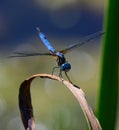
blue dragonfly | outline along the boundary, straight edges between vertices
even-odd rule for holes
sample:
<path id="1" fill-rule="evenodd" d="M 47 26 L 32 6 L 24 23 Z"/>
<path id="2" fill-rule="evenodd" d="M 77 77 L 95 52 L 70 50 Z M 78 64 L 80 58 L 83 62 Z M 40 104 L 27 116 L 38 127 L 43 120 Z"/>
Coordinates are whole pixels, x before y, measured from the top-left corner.
<path id="1" fill-rule="evenodd" d="M 53 74 L 55 69 L 57 68 L 61 68 L 60 69 L 59 77 L 62 77 L 62 71 L 64 72 L 69 82 L 71 82 L 70 78 L 68 77 L 67 73 L 71 68 L 71 64 L 69 63 L 68 62 L 65 57 L 64 54 L 65 54 L 73 49 L 89 42 L 103 35 L 105 33 L 101 31 L 100 31 L 87 36 L 83 41 L 73 43 L 73 44 L 67 47 L 66 48 L 59 51 L 56 51 L 55 49 L 47 39 L 45 35 L 41 32 L 39 28 L 37 27 L 38 34 L 41 40 L 46 47 L 49 51 L 47 54 L 47 52 L 45 53 L 41 52 L 43 53 L 40 52 L 32 53 L 19 52 L 15 52 L 13 53 L 14 55 L 9 56 L 12 57 L 22 57 L 37 56 L 45 55 L 50 56 L 56 57 L 57 67 L 53 67 L 52 74 Z"/>

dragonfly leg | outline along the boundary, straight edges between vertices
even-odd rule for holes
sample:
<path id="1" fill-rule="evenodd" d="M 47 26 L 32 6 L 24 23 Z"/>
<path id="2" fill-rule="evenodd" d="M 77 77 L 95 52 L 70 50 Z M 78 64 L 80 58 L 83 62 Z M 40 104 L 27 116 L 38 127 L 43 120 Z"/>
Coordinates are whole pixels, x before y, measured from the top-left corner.
<path id="1" fill-rule="evenodd" d="M 53 67 L 52 72 L 52 76 L 56 68 L 60 68 L 58 66 L 57 67 Z"/>
<path id="2" fill-rule="evenodd" d="M 63 84 L 63 81 L 62 70 L 60 70 L 59 75 L 59 76 L 62 81 Z"/>
<path id="3" fill-rule="evenodd" d="M 62 71 L 60 69 L 59 76 L 59 77 L 63 78 L 62 73 Z"/>
<path id="4" fill-rule="evenodd" d="M 69 82 L 72 83 L 66 71 L 65 70 L 65 74 Z"/>

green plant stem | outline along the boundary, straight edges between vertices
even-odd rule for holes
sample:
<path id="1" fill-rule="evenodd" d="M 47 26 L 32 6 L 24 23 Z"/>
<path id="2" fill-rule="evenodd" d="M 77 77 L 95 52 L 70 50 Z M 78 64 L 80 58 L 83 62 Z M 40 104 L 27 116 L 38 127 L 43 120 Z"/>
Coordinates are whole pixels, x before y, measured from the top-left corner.
<path id="1" fill-rule="evenodd" d="M 118 97 L 118 65 L 119 43 L 119 0 L 109 0 L 107 12 L 106 16 L 105 29 L 106 33 L 104 39 L 104 43 L 102 47 L 102 60 L 101 73 L 100 92 L 99 99 L 98 114 L 98 118 L 101 124 L 103 130 L 114 130 L 115 128 L 117 111 Z"/>

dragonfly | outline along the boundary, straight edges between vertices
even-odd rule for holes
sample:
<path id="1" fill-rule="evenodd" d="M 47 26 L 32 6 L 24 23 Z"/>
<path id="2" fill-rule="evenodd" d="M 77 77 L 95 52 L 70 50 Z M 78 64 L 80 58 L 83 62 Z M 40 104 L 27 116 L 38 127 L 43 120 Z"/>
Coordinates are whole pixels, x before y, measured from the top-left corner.
<path id="1" fill-rule="evenodd" d="M 71 82 L 71 81 L 67 73 L 71 68 L 71 64 L 67 61 L 64 55 L 65 54 L 68 52 L 70 52 L 72 49 L 82 46 L 82 45 L 87 43 L 103 35 L 105 33 L 102 31 L 100 31 L 92 34 L 85 37 L 83 41 L 77 42 L 76 42 L 65 48 L 59 51 L 56 51 L 55 49 L 50 42 L 49 42 L 44 33 L 43 34 L 37 26 L 36 30 L 37 29 L 39 37 L 43 43 L 49 51 L 49 52 L 44 53 L 44 52 L 29 53 L 23 52 L 16 52 L 12 53 L 15 54 L 10 56 L 11 57 L 23 57 L 38 56 L 44 55 L 47 56 L 52 56 L 56 58 L 56 60 L 57 66 L 55 67 L 53 67 L 52 72 L 52 76 L 53 74 L 55 69 L 58 68 L 59 68 L 60 71 L 59 76 L 60 77 L 62 78 L 62 72 L 64 72 L 69 82 Z"/>

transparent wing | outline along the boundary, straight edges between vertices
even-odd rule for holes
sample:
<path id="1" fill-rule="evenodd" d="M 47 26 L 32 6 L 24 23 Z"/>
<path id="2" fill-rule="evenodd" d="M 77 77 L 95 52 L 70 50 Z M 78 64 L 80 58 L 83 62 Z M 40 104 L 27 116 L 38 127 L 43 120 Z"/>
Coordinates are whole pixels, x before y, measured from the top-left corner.
<path id="1" fill-rule="evenodd" d="M 80 41 L 77 41 L 73 43 L 73 44 L 62 50 L 59 51 L 64 54 L 73 49 L 77 47 L 83 46 L 82 45 L 94 40 L 95 39 L 103 35 L 104 35 L 105 32 L 100 31 L 95 33 L 94 33 L 85 37 L 84 40 Z"/>
<path id="2" fill-rule="evenodd" d="M 9 56 L 9 58 L 20 57 L 24 57 L 37 56 L 43 56 L 47 55 L 48 56 L 52 56 L 52 54 L 50 53 L 41 53 L 39 52 L 33 53 L 19 52 L 14 52 L 13 55 Z"/>

